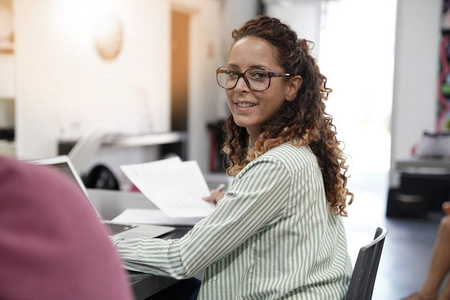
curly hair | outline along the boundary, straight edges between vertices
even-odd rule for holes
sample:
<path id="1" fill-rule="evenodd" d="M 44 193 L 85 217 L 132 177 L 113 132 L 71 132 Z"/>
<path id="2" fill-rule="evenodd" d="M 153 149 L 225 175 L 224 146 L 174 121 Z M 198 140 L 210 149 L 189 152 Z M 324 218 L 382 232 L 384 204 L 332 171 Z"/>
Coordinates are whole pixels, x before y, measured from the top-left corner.
<path id="1" fill-rule="evenodd" d="M 308 145 L 316 157 L 324 180 L 326 198 L 330 205 L 332 212 L 337 215 L 346 216 L 347 197 L 350 198 L 348 204 L 352 203 L 354 195 L 346 189 L 347 181 L 347 170 L 346 159 L 336 136 L 336 129 L 332 122 L 332 117 L 325 112 L 325 101 L 332 90 L 326 86 L 327 78 L 321 73 L 315 60 L 310 54 L 313 43 L 303 39 L 298 39 L 297 34 L 287 25 L 280 22 L 280 20 L 263 15 L 248 21 L 239 29 L 232 32 L 234 43 L 243 38 L 249 36 L 257 37 L 265 40 L 271 44 L 276 50 L 279 65 L 283 67 L 285 72 L 301 76 L 303 81 L 294 101 L 284 101 L 280 109 L 268 120 L 263 124 L 261 134 L 253 145 L 249 144 L 249 135 L 244 127 L 239 127 L 233 120 L 233 115 L 229 116 L 224 126 L 226 137 L 223 150 L 228 156 L 228 162 L 227 175 L 236 176 L 248 163 L 269 150 L 285 142 L 290 142 L 295 145 Z"/>

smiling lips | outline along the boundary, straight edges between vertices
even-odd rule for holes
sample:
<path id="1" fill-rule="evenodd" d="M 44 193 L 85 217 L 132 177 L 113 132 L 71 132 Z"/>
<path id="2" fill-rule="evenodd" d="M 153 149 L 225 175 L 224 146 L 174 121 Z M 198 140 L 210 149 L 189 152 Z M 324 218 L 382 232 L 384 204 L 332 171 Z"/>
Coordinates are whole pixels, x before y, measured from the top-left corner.
<path id="1" fill-rule="evenodd" d="M 242 102 L 244 103 L 236 103 L 238 107 L 245 108 L 256 106 L 256 104 L 247 102 Z"/>

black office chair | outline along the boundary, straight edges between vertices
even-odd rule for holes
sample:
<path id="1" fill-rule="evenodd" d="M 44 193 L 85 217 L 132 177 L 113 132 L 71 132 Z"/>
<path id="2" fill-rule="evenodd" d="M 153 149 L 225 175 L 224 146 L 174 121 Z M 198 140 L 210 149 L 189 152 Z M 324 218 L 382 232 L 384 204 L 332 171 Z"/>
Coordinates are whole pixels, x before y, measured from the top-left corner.
<path id="1" fill-rule="evenodd" d="M 387 234 L 387 229 L 382 227 L 378 227 L 375 234 L 373 241 L 360 249 L 352 275 L 347 295 L 346 300 L 371 300 L 375 281 L 384 243 L 385 238 Z"/>

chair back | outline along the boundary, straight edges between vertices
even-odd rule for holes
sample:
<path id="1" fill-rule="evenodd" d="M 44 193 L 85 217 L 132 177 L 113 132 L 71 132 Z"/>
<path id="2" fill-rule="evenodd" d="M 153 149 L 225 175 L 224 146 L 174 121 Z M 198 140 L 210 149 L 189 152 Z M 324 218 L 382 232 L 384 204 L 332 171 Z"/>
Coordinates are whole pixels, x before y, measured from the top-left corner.
<path id="1" fill-rule="evenodd" d="M 379 264 L 386 235 L 387 235 L 387 229 L 382 227 L 378 227 L 375 234 L 373 241 L 360 249 L 352 275 L 347 295 L 346 300 L 371 300 L 375 281 Z"/>

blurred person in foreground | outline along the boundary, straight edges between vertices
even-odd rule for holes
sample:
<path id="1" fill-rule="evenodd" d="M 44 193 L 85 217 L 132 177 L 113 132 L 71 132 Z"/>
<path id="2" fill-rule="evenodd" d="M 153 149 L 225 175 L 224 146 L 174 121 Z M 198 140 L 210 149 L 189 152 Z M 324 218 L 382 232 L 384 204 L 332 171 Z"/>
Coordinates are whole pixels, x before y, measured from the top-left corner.
<path id="1" fill-rule="evenodd" d="M 126 273 L 104 227 L 81 191 L 70 180 L 59 173 L 46 167 L 33 165 L 0 156 L 0 299 L 40 299 L 47 300 L 104 299 L 129 300 L 133 299 Z"/>

